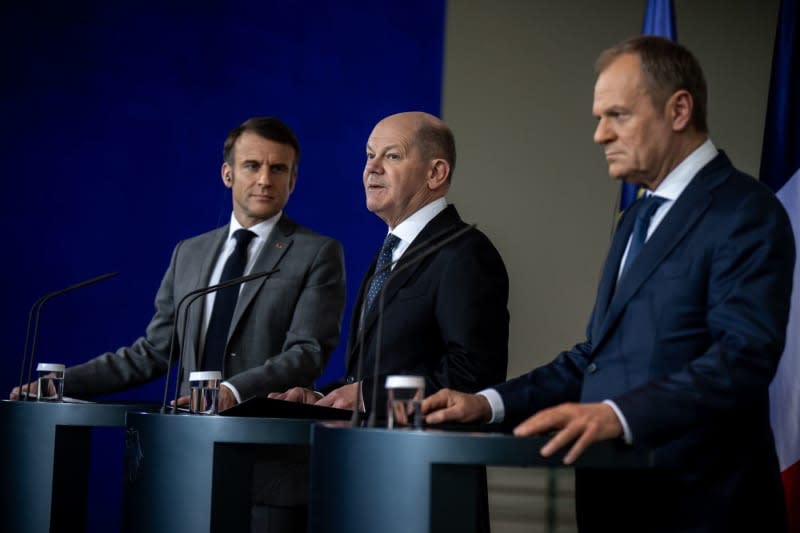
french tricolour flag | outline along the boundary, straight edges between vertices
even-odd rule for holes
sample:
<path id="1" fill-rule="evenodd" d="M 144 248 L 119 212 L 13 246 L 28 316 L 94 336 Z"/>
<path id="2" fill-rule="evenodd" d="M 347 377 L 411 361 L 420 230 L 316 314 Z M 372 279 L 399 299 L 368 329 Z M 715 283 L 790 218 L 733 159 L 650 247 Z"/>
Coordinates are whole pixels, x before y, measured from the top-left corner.
<path id="1" fill-rule="evenodd" d="M 775 44 L 762 158 L 760 179 L 772 188 L 785 207 L 791 220 L 797 249 L 800 254 L 800 34 L 800 13 L 797 0 L 782 0 L 779 15 Z M 796 262 L 794 270 L 792 304 L 787 332 L 785 351 L 770 389 L 771 418 L 784 485 L 791 533 L 800 533 L 800 262 Z"/>

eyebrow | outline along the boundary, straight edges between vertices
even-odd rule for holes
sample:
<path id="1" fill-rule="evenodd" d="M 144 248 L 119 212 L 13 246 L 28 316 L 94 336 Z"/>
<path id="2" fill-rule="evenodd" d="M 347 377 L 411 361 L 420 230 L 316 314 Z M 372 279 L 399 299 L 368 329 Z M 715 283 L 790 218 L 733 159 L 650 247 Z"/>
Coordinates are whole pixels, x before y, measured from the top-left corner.
<path id="1" fill-rule="evenodd" d="M 402 145 L 395 143 L 397 144 L 392 144 L 384 147 L 382 151 L 386 151 L 392 149 L 402 149 Z M 378 151 L 373 148 L 367 143 L 366 149 L 374 152 Z"/>

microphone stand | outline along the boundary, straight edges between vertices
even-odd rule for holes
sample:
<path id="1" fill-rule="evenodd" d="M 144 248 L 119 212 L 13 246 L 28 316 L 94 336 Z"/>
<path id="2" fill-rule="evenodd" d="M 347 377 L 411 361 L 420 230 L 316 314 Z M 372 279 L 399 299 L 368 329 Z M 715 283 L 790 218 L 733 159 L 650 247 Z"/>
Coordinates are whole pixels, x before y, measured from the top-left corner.
<path id="1" fill-rule="evenodd" d="M 176 413 L 181 373 L 181 368 L 185 344 L 185 338 L 188 321 L 185 316 L 191 304 L 201 297 L 216 291 L 264 277 L 268 277 L 275 273 L 279 272 L 280 269 L 274 269 L 269 271 L 264 271 L 235 278 L 210 286 L 194 290 L 183 296 L 175 310 L 175 318 L 170 347 L 170 355 L 167 370 L 171 367 L 174 348 L 175 335 L 178 325 L 177 319 L 180 308 L 182 304 L 187 303 L 184 307 L 184 321 L 181 336 L 182 341 L 179 353 L 179 357 L 177 363 L 174 401 L 171 413 Z M 162 414 L 166 412 L 166 406 L 169 381 L 168 382 L 169 373 L 166 378 L 165 387 L 161 410 Z"/>
<path id="2" fill-rule="evenodd" d="M 28 357 L 28 349 L 29 339 L 31 342 L 31 346 L 29 364 L 27 378 L 27 383 L 31 383 L 33 361 L 37 342 L 39 321 L 41 309 L 46 302 L 54 298 L 84 287 L 86 287 L 115 276 L 119 273 L 117 272 L 110 272 L 77 283 L 67 287 L 50 293 L 43 296 L 36 300 L 29 311 L 22 362 L 20 371 L 19 386 L 18 390 L 21 398 L 23 393 L 22 388 L 24 381 L 24 372 L 26 360 Z M 33 317 L 33 332 L 30 336 L 32 319 Z M 29 389 L 25 396 L 25 401 L 29 395 Z"/>

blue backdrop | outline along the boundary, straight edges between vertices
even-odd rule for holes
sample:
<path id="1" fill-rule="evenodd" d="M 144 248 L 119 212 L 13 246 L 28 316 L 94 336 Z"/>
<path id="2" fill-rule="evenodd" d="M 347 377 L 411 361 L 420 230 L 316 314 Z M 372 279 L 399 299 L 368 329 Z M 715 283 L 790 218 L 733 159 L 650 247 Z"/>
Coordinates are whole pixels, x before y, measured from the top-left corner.
<path id="1" fill-rule="evenodd" d="M 444 32 L 444 0 L 407 0 L 401 3 L 283 0 L 279 2 L 111 2 L 103 1 L 6 3 L 0 9 L 0 33 L 3 178 L 6 183 L 2 214 L 6 235 L 2 281 L 3 307 L 0 388 L 5 396 L 18 379 L 28 308 L 40 295 L 103 272 L 120 271 L 118 278 L 50 302 L 43 310 L 36 360 L 74 364 L 131 342 L 143 333 L 153 311 L 153 299 L 176 241 L 227 223 L 231 208 L 230 194 L 220 182 L 221 146 L 228 131 L 252 115 L 275 115 L 295 129 L 302 147 L 298 184 L 286 210 L 296 221 L 341 240 L 345 248 L 348 288 L 345 333 L 358 284 L 386 228 L 365 209 L 361 180 L 365 141 L 376 120 L 393 112 L 415 109 L 439 114 Z M 92 531 L 116 530 L 122 462 L 107 467 L 103 452 L 118 455 L 122 432 L 102 431 L 94 442 L 92 498 L 107 498 L 106 513 L 89 516 Z M 163 380 L 113 397 L 160 402 Z M 339 345 L 321 381 L 342 376 L 344 346 Z"/>

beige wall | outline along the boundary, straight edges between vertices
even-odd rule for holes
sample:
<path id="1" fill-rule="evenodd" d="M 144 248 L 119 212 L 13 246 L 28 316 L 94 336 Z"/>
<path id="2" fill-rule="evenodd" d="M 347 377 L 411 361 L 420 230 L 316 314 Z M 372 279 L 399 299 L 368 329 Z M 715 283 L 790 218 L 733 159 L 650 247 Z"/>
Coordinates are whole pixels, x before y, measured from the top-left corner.
<path id="1" fill-rule="evenodd" d="M 494 240 L 505 260 L 511 280 L 511 331 L 509 376 L 517 375 L 549 360 L 559 351 L 581 340 L 594 298 L 596 284 L 609 241 L 614 203 L 619 186 L 608 178 L 602 151 L 592 143 L 594 120 L 591 114 L 594 59 L 601 49 L 640 31 L 645 0 L 571 0 L 567 1 L 451 0 L 448 4 L 443 101 L 443 115 L 456 134 L 459 154 L 453 189 L 449 196 L 467 221 L 473 221 Z M 757 174 L 758 170 L 778 0 L 724 1 L 676 0 L 678 39 L 695 52 L 706 72 L 710 95 L 709 118 L 712 138 L 742 170 Z"/>

